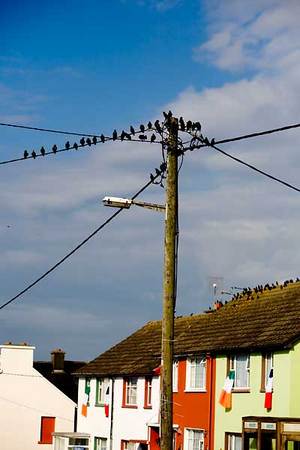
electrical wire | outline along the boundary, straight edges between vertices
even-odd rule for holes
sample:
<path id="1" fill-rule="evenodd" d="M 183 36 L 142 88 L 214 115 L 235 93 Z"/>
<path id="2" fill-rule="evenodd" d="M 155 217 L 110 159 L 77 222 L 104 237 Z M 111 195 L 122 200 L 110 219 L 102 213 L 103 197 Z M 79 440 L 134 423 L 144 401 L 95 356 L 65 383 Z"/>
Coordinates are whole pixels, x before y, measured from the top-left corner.
<path id="1" fill-rule="evenodd" d="M 214 149 L 220 153 L 241 164 L 246 166 L 251 169 L 275 181 L 289 188 L 298 192 L 300 192 L 300 189 L 268 173 L 234 156 L 228 153 L 216 146 L 211 144 L 210 147 Z"/>
<path id="2" fill-rule="evenodd" d="M 8 160 L 6 160 L 0 161 L 0 165 L 5 165 L 13 163 L 31 159 L 35 159 L 39 157 L 42 157 L 47 156 L 51 154 L 54 155 L 54 154 L 68 151 L 73 150 L 75 149 L 74 145 L 68 148 L 64 148 L 58 149 L 55 152 L 51 151 L 46 152 L 42 155 L 43 154 L 37 153 L 34 157 L 31 155 L 26 156 L 28 157 L 21 157 Z M 126 142 L 137 142 L 142 143 L 157 144 L 161 144 L 161 142 L 160 141 L 156 141 L 152 142 L 149 140 L 132 139 L 130 140 L 123 141 Z M 90 144 L 84 143 L 86 144 L 81 144 L 76 146 L 76 151 L 84 147 L 91 147 L 96 144 Z M 109 141 L 113 141 L 114 140 L 110 137 L 105 137 L 105 142 Z M 96 145 L 103 142 L 101 140 L 97 140 L 97 141 Z M 114 141 L 122 141 L 120 140 L 122 139 L 118 138 Z"/>
<path id="3" fill-rule="evenodd" d="M 294 124 L 285 126 L 278 128 L 270 129 L 259 132 L 256 132 L 248 134 L 238 136 L 224 139 L 215 141 L 215 144 L 221 144 L 233 142 L 252 138 L 275 133 L 285 131 L 292 129 L 298 128 L 300 127 L 300 123 L 296 123 L 298 124 Z M 197 149 L 208 146 L 208 144 L 202 143 L 204 144 L 200 144 L 193 146 L 193 149 Z M 184 147 L 184 151 L 192 149 L 189 147 Z M 185 141 L 184 145 L 190 142 L 191 141 Z"/>
<path id="4" fill-rule="evenodd" d="M 55 264 L 34 281 L 28 285 L 13 297 L 1 305 L 0 306 L 0 310 L 4 308 L 16 300 L 46 277 L 63 263 L 75 253 L 82 247 L 92 238 L 97 234 L 117 216 L 122 212 L 124 208 L 120 208 L 115 212 L 104 222 L 98 227 L 88 236 L 62 258 Z M 153 181 L 161 175 L 158 173 L 147 183 L 130 198 L 133 200 L 136 198 L 152 184 L 153 184 Z"/>
<path id="5" fill-rule="evenodd" d="M 68 131 L 59 130 L 53 129 L 49 129 L 22 125 L 7 123 L 0 123 L 0 126 L 4 126 L 8 127 L 24 129 L 28 130 L 44 132 L 60 134 L 69 135 L 93 137 L 96 136 L 96 137 L 100 137 L 100 135 L 96 134 L 87 133 L 83 133 Z"/>

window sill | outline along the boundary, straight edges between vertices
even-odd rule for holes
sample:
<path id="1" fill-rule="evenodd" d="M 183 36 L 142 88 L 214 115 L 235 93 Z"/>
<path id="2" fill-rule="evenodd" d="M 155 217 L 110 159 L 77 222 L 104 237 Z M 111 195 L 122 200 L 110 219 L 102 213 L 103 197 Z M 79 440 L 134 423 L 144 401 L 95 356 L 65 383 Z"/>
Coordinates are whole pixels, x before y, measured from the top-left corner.
<path id="1" fill-rule="evenodd" d="M 234 388 L 236 389 L 232 389 L 232 393 L 250 393 L 250 388 Z"/>
<path id="2" fill-rule="evenodd" d="M 183 391 L 186 393 L 205 393 L 207 392 L 206 389 L 200 389 L 192 388 L 188 388 Z"/>
<path id="3" fill-rule="evenodd" d="M 152 405 L 144 405 L 144 409 L 152 409 Z"/>
<path id="4" fill-rule="evenodd" d="M 122 408 L 136 409 L 139 407 L 136 405 L 128 405 L 124 404 L 123 403 Z"/>

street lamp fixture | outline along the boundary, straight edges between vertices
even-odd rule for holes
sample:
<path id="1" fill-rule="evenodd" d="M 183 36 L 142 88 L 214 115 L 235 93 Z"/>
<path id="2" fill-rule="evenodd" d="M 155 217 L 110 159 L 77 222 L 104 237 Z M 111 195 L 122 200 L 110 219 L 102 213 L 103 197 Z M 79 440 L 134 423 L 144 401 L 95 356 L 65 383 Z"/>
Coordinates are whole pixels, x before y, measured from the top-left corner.
<path id="1" fill-rule="evenodd" d="M 160 212 L 164 212 L 165 210 L 165 205 L 158 204 L 145 202 L 134 200 L 123 198 L 113 197 L 109 196 L 105 196 L 102 200 L 103 204 L 106 206 L 120 208 L 128 209 L 133 205 L 139 206 L 142 207 Z"/>

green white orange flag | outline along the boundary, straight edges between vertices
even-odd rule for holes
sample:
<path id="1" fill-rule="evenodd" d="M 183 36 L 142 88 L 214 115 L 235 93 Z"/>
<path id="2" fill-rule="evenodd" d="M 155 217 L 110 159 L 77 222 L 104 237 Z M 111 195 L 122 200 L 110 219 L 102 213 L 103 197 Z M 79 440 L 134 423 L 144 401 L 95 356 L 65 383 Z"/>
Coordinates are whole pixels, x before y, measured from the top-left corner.
<path id="1" fill-rule="evenodd" d="M 234 371 L 230 369 L 228 376 L 227 376 L 222 390 L 219 399 L 219 403 L 226 409 L 231 409 L 232 403 L 232 391 L 234 380 Z"/>
<path id="2" fill-rule="evenodd" d="M 86 382 L 85 387 L 84 401 L 82 405 L 82 409 L 81 412 L 83 416 L 87 417 L 87 409 L 89 400 L 90 390 L 90 383 L 88 382 Z"/>

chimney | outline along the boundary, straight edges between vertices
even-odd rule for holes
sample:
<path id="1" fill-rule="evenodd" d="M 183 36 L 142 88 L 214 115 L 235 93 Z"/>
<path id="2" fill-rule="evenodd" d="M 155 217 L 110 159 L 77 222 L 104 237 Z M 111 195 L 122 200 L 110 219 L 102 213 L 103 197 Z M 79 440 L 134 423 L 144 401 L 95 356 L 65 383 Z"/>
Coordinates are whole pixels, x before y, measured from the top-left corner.
<path id="1" fill-rule="evenodd" d="M 65 352 L 61 349 L 55 349 L 51 352 L 52 368 L 52 373 L 64 373 L 64 364 Z"/>

